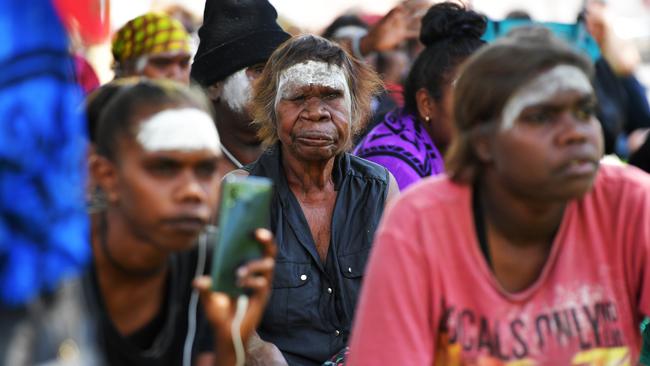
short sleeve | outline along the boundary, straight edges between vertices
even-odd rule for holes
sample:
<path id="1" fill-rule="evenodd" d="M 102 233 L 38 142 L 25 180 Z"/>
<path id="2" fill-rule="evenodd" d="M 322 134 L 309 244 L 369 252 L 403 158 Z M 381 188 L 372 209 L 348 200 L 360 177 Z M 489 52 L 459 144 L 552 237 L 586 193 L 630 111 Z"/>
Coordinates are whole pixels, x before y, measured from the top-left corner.
<path id="1" fill-rule="evenodd" d="M 370 258 L 353 327 L 348 365 L 421 365 L 432 364 L 434 355 L 435 323 L 436 314 L 432 309 L 432 288 L 429 264 L 422 243 L 418 241 L 416 213 L 408 206 L 408 201 L 400 200 L 391 207 L 380 227 Z"/>

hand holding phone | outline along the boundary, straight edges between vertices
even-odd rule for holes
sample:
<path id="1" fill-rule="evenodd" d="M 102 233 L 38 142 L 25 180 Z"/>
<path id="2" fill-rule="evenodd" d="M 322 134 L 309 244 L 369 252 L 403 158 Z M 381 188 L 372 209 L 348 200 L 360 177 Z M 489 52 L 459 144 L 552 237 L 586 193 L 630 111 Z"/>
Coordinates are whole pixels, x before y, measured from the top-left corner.
<path id="1" fill-rule="evenodd" d="M 212 267 L 212 290 L 225 293 L 232 297 L 236 297 L 245 291 L 237 285 L 237 270 L 243 265 L 252 260 L 261 258 L 264 250 L 253 234 L 257 228 L 270 228 L 270 204 L 273 190 L 271 179 L 251 176 L 247 177 L 234 176 L 230 175 L 223 180 L 219 212 L 217 242 L 215 246 Z"/>

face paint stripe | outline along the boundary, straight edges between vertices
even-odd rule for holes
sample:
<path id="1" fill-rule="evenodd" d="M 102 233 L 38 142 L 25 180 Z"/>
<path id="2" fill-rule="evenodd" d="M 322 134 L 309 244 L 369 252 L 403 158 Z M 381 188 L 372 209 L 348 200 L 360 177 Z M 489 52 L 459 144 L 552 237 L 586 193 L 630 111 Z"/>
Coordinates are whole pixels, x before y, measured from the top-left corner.
<path id="1" fill-rule="evenodd" d="M 223 88 L 222 97 L 231 110 L 240 113 L 244 112 L 246 106 L 251 99 L 252 93 L 252 88 L 251 83 L 246 73 L 246 69 L 241 69 L 227 78 L 224 82 Z"/>
<path id="2" fill-rule="evenodd" d="M 563 91 L 574 90 L 585 93 L 593 93 L 593 88 L 587 76 L 580 68 L 570 65 L 558 65 L 536 77 L 531 81 L 520 88 L 510 97 L 502 112 L 501 129 L 507 130 L 513 127 L 516 119 L 518 118 L 522 111 L 529 107 L 543 102 L 551 98 L 556 94 Z"/>
<path id="3" fill-rule="evenodd" d="M 144 150 L 151 152 L 158 151 L 193 151 L 207 149 L 220 156 L 220 145 L 218 133 L 212 119 L 206 112 L 192 108 L 166 110 L 158 113 L 141 123 L 136 138 Z"/>
<path id="4" fill-rule="evenodd" d="M 346 109 L 350 118 L 352 107 L 350 90 L 343 69 L 339 66 L 320 61 L 310 60 L 306 62 L 293 65 L 281 72 L 279 80 L 275 102 L 276 108 L 282 98 L 286 98 L 290 96 L 290 92 L 299 88 L 312 85 L 323 86 L 338 90 L 342 90 L 344 94 L 344 98 Z"/>

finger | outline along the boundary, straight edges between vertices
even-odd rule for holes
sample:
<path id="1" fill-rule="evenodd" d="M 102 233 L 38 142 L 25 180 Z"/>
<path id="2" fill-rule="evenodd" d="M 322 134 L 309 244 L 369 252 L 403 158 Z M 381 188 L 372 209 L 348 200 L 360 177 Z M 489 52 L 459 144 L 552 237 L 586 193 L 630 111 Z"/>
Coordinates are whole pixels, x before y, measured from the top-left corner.
<path id="1" fill-rule="evenodd" d="M 276 261 L 272 258 L 262 258 L 264 259 L 256 260 L 252 261 L 241 267 L 237 271 L 237 275 L 241 278 L 249 276 L 260 276 L 272 272 Z"/>
<path id="2" fill-rule="evenodd" d="M 266 296 L 270 289 L 269 282 L 266 277 L 257 277 L 252 276 L 242 279 L 238 284 L 243 288 L 252 290 L 251 297 L 262 296 Z"/>
<path id="3" fill-rule="evenodd" d="M 192 283 L 192 286 L 197 289 L 198 289 L 200 294 L 203 295 L 209 293 L 211 290 L 211 278 L 208 276 L 202 276 L 195 278 Z"/>
<path id="4" fill-rule="evenodd" d="M 195 279 L 192 284 L 199 292 L 199 297 L 203 307 L 210 320 L 213 325 L 217 325 L 217 328 L 227 320 L 230 314 L 234 310 L 230 303 L 231 301 L 227 295 L 222 293 L 213 292 L 211 288 L 211 279 L 207 276 L 202 276 Z"/>
<path id="5" fill-rule="evenodd" d="M 264 256 L 267 257 L 275 258 L 277 251 L 277 247 L 276 247 L 273 235 L 269 230 L 262 228 L 258 228 L 255 232 L 255 238 L 263 247 Z"/>

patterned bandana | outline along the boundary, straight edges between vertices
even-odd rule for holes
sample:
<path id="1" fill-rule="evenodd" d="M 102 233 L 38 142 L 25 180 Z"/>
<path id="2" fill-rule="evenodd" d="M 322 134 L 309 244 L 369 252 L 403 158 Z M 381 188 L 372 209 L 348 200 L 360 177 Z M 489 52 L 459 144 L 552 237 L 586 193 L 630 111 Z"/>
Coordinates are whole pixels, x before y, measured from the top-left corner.
<path id="1" fill-rule="evenodd" d="M 148 13 L 135 18 L 127 23 L 115 34 L 112 45 L 112 52 L 116 62 L 123 62 L 127 60 L 134 59 L 143 55 L 152 55 L 170 52 L 185 52 L 190 53 L 190 37 L 180 22 L 164 14 L 156 13 Z"/>

